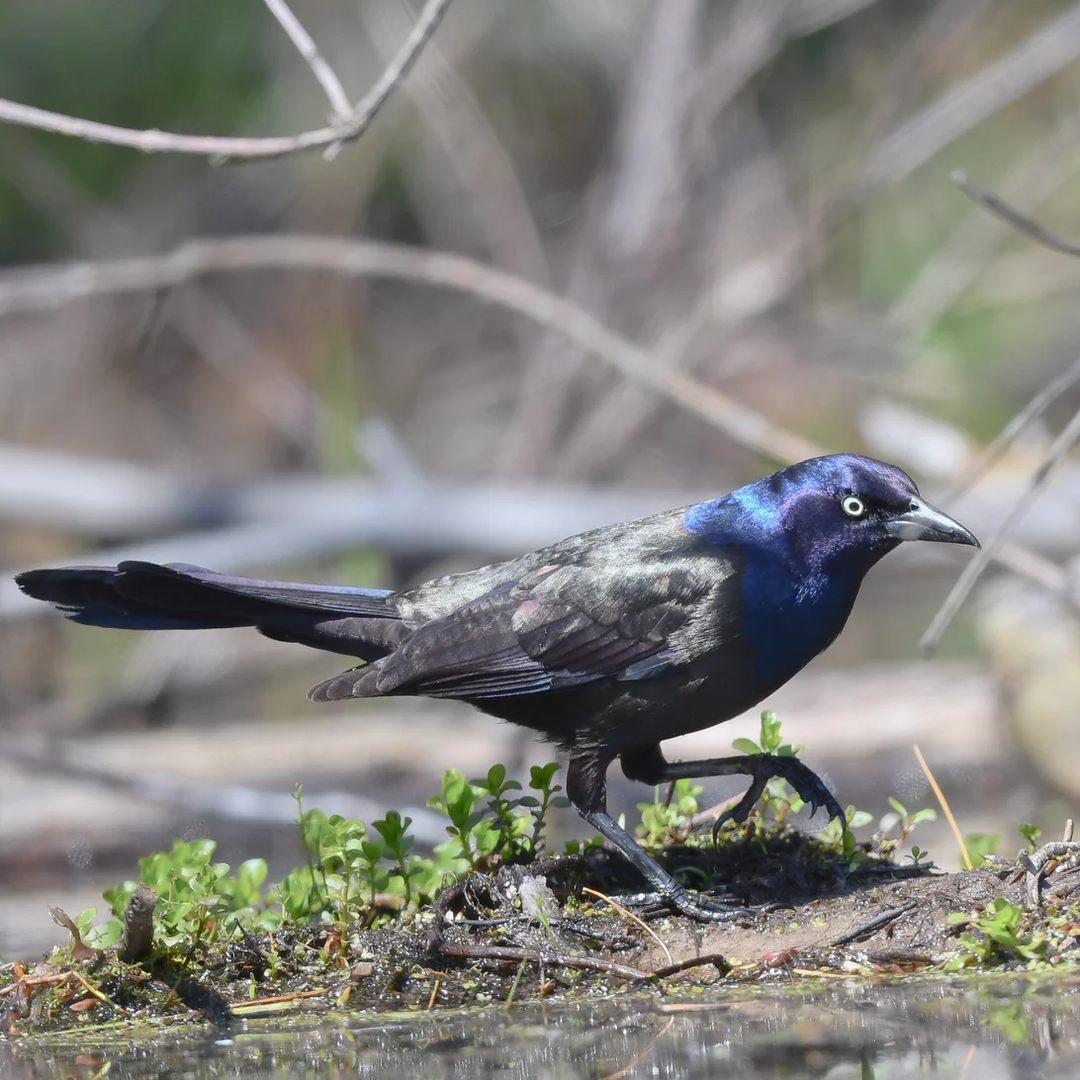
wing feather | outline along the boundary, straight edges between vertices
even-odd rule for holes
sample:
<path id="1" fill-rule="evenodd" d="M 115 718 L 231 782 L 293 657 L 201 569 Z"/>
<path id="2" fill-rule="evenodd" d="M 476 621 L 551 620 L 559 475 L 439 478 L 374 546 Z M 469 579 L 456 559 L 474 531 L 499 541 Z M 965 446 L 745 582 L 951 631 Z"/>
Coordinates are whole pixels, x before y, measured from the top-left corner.
<path id="1" fill-rule="evenodd" d="M 669 566 L 652 575 L 638 567 L 631 573 L 575 565 L 547 566 L 542 573 L 503 585 L 420 627 L 392 654 L 379 662 L 375 692 L 475 699 L 537 693 L 568 688 L 597 680 L 653 678 L 680 661 L 671 641 L 716 584 L 716 573 L 689 583 L 685 575 L 674 582 Z"/>

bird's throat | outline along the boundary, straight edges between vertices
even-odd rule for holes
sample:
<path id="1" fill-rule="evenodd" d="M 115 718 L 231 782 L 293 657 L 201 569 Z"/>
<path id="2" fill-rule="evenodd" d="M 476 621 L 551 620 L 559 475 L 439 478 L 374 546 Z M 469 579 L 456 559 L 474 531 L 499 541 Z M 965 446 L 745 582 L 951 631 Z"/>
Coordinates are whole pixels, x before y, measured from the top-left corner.
<path id="1" fill-rule="evenodd" d="M 864 573 L 816 573 L 795 578 L 789 568 L 770 562 L 755 563 L 751 559 L 745 570 L 742 589 L 743 623 L 751 648 L 756 679 L 773 689 L 783 684 L 832 643 L 842 630 L 851 611 Z"/>

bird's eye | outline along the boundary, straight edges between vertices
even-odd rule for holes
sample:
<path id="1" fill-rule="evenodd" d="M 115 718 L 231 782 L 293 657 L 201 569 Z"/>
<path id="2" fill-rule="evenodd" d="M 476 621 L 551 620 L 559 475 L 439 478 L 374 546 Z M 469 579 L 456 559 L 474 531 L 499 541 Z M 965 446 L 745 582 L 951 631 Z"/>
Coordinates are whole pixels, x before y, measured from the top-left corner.
<path id="1" fill-rule="evenodd" d="M 863 516 L 866 512 L 866 507 L 863 501 L 854 495 L 845 496 L 841 501 L 841 507 L 844 513 L 853 518 L 858 518 Z"/>

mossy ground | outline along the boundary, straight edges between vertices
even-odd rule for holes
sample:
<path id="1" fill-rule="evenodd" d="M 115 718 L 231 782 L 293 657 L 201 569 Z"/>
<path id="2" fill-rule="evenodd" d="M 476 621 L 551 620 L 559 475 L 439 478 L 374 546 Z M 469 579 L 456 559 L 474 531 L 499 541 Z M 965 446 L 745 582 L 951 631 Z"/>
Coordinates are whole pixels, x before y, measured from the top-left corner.
<path id="1" fill-rule="evenodd" d="M 1040 906 L 1031 907 L 1023 874 L 1002 865 L 953 874 L 849 856 L 790 828 L 782 827 L 712 848 L 671 848 L 663 859 L 684 878 L 726 882 L 730 893 L 752 907 L 728 923 L 705 925 L 672 914 L 642 922 L 605 904 L 586 889 L 614 896 L 635 885 L 620 860 L 601 851 L 546 860 L 536 867 L 505 865 L 490 875 L 468 874 L 431 904 L 402 913 L 376 906 L 345 927 L 330 920 L 264 934 L 242 934 L 218 944 L 190 943 L 155 949 L 142 964 L 123 964 L 114 952 L 60 946 L 48 960 L 0 967 L 0 1008 L 10 1035 L 177 1019 L 209 1022 L 296 1010 L 415 1011 L 504 1005 L 540 1000 L 577 1001 L 612 995 L 644 992 L 671 997 L 710 995 L 779 978 L 787 982 L 843 977 L 1058 969 L 1079 961 L 1080 907 L 1076 904 L 1080 874 L 1064 866 L 1044 879 Z M 520 911 L 520 885 L 538 868 L 556 897 L 532 917 Z M 991 920 L 1004 912 L 1012 918 L 1007 931 Z"/>

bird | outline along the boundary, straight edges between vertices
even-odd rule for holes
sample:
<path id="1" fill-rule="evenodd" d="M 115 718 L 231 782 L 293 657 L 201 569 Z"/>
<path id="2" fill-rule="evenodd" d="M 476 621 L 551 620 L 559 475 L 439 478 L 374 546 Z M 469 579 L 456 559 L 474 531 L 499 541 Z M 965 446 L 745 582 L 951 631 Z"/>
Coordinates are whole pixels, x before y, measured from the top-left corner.
<path id="1" fill-rule="evenodd" d="M 793 464 L 720 497 L 576 535 L 519 557 L 396 590 L 249 579 L 190 565 L 127 561 L 115 566 L 32 569 L 15 578 L 25 594 L 53 604 L 77 624 L 135 630 L 254 627 L 266 636 L 350 657 L 360 663 L 312 688 L 308 696 L 316 701 L 412 695 L 460 700 L 553 741 L 567 758 L 566 794 L 581 816 L 644 877 L 654 902 L 703 922 L 724 922 L 738 913 L 733 902 L 688 889 L 657 864 L 607 811 L 606 772 L 617 758 L 627 778 L 654 785 L 684 778 L 741 774 L 751 777 L 750 788 L 729 816 L 743 822 L 771 777 L 783 776 L 815 812 L 820 805 L 844 823 L 843 813 L 826 784 L 796 758 L 759 754 L 670 763 L 661 751 L 663 740 L 717 725 L 760 703 L 830 645 L 845 625 L 865 575 L 882 557 L 906 540 L 980 546 L 972 532 L 922 499 L 914 481 L 897 466 L 856 454 L 834 454 Z"/>

